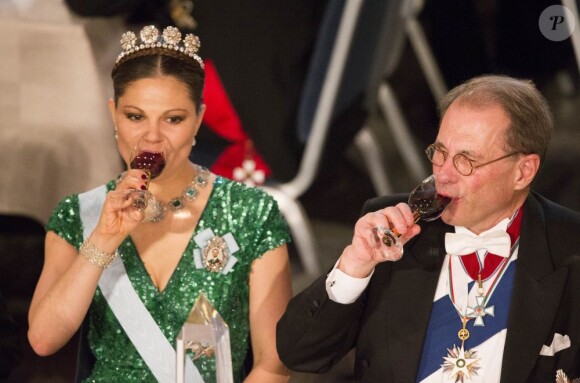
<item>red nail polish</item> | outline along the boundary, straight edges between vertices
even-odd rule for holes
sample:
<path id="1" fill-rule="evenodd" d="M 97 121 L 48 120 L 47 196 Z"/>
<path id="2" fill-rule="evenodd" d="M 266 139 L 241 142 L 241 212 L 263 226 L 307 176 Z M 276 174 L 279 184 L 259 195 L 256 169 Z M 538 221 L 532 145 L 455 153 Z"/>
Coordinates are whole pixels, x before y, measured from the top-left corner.
<path id="1" fill-rule="evenodd" d="M 144 181 L 145 180 L 148 178 L 146 174 L 142 174 L 141 177 Z"/>
<path id="2" fill-rule="evenodd" d="M 147 190 L 147 187 L 144 185 L 142 185 L 141 188 L 141 190 Z"/>

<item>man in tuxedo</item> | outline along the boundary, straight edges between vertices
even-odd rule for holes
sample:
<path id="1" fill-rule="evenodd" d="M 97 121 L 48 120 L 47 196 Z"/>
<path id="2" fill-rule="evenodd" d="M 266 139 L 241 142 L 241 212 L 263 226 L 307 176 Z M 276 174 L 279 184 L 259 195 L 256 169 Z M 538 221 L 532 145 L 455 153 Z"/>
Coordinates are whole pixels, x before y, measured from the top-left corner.
<path id="1" fill-rule="evenodd" d="M 531 191 L 531 185 L 544 158 L 553 128 L 553 119 L 547 103 L 532 82 L 502 76 L 480 76 L 452 89 L 440 103 L 440 124 L 436 141 L 425 150 L 433 168 L 439 198 L 452 200 L 439 219 L 432 221 L 416 220 L 405 196 L 380 197 L 367 201 L 355 226 L 352 243 L 345 248 L 334 268 L 292 299 L 277 328 L 277 345 L 281 359 L 292 370 L 315 373 L 326 372 L 347 353 L 355 347 L 355 379 L 360 382 L 554 382 L 557 374 L 572 379 L 580 376 L 580 214 L 558 205 Z M 390 228 L 402 245 L 401 249 L 384 238 L 384 228 Z"/>

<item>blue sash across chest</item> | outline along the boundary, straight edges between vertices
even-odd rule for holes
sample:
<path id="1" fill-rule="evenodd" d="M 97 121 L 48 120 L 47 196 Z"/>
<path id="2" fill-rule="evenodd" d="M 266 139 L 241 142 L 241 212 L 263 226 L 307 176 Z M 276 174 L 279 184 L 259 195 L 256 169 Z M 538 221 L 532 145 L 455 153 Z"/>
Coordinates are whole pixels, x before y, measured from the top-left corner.
<path id="1" fill-rule="evenodd" d="M 416 381 L 420 382 L 441 367 L 443 358 L 447 353 L 447 349 L 452 349 L 454 344 L 460 344 L 457 333 L 462 326 L 458 313 L 449 296 L 445 295 L 433 303 L 432 309 L 423 347 L 420 366 L 418 372 Z M 508 317 L 516 265 L 516 260 L 509 264 L 505 273 L 499 282 L 486 306 L 495 306 L 495 316 L 485 316 L 485 326 L 473 326 L 473 320 L 469 321 L 467 325 L 470 335 L 465 342 L 465 349 L 473 349 L 498 333 L 507 328 Z M 471 290 L 472 283 L 468 286 Z"/>

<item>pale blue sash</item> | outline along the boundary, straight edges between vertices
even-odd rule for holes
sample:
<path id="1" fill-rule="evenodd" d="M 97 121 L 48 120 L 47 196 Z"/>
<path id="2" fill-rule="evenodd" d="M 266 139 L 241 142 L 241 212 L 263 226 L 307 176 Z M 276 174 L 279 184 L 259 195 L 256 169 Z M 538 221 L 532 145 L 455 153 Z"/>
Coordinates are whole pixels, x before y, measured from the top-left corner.
<path id="1" fill-rule="evenodd" d="M 117 256 L 112 264 L 104 270 L 98 284 L 111 309 L 128 336 L 158 381 L 164 383 L 176 383 L 176 351 L 167 339 L 135 291 L 128 277 L 121 258 Z M 79 195 L 80 216 L 83 226 L 83 235 L 86 240 L 98 222 L 107 192 L 106 186 L 104 185 Z M 190 358 L 185 357 L 185 382 L 203 383 L 202 377 Z"/>

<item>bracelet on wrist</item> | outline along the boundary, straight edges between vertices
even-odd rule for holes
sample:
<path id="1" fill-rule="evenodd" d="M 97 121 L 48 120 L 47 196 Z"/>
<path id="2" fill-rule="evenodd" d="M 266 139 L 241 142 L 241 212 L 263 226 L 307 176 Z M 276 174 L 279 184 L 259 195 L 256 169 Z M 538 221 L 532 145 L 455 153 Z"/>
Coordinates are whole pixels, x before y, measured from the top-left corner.
<path id="1" fill-rule="evenodd" d="M 92 243 L 88 240 L 85 240 L 80 248 L 79 253 L 81 255 L 92 264 L 104 270 L 113 262 L 118 253 L 117 251 L 110 253 L 105 252 L 98 248 Z"/>

